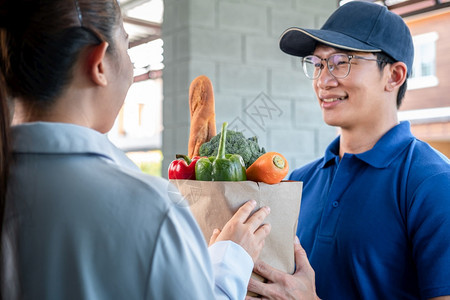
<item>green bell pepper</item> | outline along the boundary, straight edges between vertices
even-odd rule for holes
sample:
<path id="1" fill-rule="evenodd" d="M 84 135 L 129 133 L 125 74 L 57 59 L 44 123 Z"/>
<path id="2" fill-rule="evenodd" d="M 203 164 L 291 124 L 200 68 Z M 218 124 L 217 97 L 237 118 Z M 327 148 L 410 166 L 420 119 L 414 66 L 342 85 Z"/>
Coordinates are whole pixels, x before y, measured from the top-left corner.
<path id="1" fill-rule="evenodd" d="M 246 171 L 245 164 L 242 157 L 237 154 L 225 154 L 225 150 L 227 129 L 227 122 L 224 122 L 222 126 L 222 131 L 217 156 L 215 157 L 200 158 L 195 165 L 195 170 L 196 180 L 209 181 L 246 181 Z"/>

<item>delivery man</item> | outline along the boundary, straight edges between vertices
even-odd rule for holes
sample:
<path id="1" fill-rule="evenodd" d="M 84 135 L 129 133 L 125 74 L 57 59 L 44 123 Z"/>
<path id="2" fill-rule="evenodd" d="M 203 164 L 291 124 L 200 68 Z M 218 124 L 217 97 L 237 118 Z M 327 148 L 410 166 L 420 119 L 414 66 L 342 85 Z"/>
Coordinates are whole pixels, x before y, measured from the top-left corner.
<path id="1" fill-rule="evenodd" d="M 340 135 L 328 146 L 323 157 L 292 172 L 289 179 L 303 181 L 304 187 L 297 234 L 311 264 L 311 270 L 300 247 L 296 246 L 297 270 L 294 275 L 284 274 L 263 263 L 256 264 L 255 271 L 268 279 L 268 284 L 251 280 L 249 290 L 260 294 L 269 299 L 313 299 L 317 296 L 326 299 L 450 299 L 450 160 L 412 135 L 409 122 L 398 122 L 397 111 L 405 94 L 407 77 L 411 75 L 414 54 L 411 34 L 403 20 L 383 6 L 371 3 L 353 1 L 342 6 L 333 13 L 320 30 L 289 28 L 280 37 L 280 49 L 286 53 L 300 57 L 304 73 L 312 82 L 325 123 L 339 128 Z"/>

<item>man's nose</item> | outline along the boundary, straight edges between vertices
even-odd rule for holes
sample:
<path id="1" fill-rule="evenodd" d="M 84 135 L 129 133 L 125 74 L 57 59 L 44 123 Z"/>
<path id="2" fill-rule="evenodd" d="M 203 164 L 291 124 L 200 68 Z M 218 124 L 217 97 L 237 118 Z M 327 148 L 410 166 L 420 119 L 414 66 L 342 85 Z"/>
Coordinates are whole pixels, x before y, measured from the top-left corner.
<path id="1" fill-rule="evenodd" d="M 331 87 L 335 87 L 338 83 L 338 82 L 334 76 L 331 73 L 327 65 L 324 65 L 324 66 L 319 76 L 316 80 L 316 84 L 319 88 L 324 89 Z"/>

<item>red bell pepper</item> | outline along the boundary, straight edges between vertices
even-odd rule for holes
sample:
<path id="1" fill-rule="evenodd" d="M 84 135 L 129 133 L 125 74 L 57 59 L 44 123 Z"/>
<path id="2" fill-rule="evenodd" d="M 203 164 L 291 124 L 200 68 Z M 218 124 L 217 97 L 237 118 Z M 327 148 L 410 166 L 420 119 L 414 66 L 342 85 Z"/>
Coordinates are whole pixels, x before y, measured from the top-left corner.
<path id="1" fill-rule="evenodd" d="M 197 161 L 201 157 L 195 156 L 192 160 L 186 155 L 177 154 L 176 157 L 177 159 L 173 161 L 169 166 L 168 173 L 168 179 L 186 179 L 195 180 L 195 165 Z"/>

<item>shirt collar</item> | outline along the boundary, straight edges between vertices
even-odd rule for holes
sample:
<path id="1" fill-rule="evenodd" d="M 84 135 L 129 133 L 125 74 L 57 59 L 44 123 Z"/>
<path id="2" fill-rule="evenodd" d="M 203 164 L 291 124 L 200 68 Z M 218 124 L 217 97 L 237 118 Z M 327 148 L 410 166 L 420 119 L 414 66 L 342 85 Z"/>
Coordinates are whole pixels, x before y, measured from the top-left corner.
<path id="1" fill-rule="evenodd" d="M 14 153 L 28 153 L 51 154 L 90 154 L 102 156 L 117 163 L 121 162 L 119 151 L 108 139 L 105 135 L 89 128 L 77 125 L 65 123 L 41 122 L 34 122 L 14 126 L 11 128 L 12 132 L 12 147 Z"/>
<path id="2" fill-rule="evenodd" d="M 324 157 L 323 161 L 320 167 L 324 168 L 334 163 L 338 163 L 339 161 L 339 150 L 340 136 L 337 136 L 331 143 L 327 148 Z"/>
<path id="3" fill-rule="evenodd" d="M 362 153 L 353 155 L 356 157 L 370 165 L 376 168 L 384 168 L 390 165 L 401 152 L 415 139 L 410 130 L 410 123 L 407 121 L 403 121 L 391 129 L 385 134 L 379 140 L 372 149 Z M 337 163 L 339 155 L 339 147 L 340 137 L 337 137 L 328 147 L 326 150 L 321 168 L 324 168 L 334 163 Z"/>

